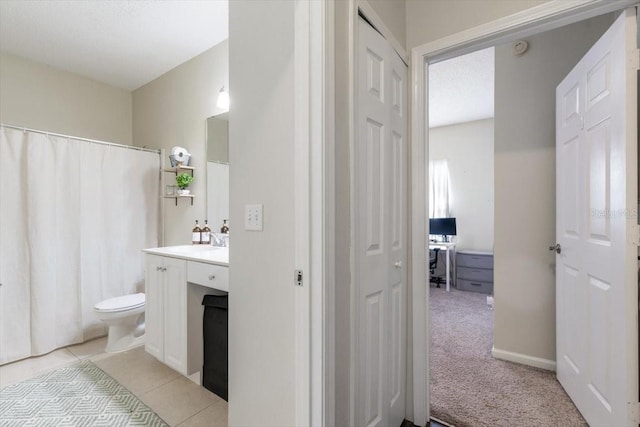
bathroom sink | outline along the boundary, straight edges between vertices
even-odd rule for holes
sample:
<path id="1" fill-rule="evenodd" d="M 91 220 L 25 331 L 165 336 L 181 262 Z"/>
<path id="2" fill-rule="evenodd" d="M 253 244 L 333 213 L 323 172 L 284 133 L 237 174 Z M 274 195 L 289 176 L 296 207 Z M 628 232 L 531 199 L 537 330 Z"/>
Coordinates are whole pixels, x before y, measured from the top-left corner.
<path id="1" fill-rule="evenodd" d="M 144 249 L 144 252 L 158 255 L 178 258 L 188 260 L 196 261 L 225 266 L 228 266 L 229 254 L 229 248 L 207 245 L 182 245 L 178 246 L 173 246 L 156 248 Z"/>
<path id="2" fill-rule="evenodd" d="M 199 253 L 203 252 L 214 251 L 223 249 L 222 247 L 218 247 L 209 245 L 183 245 L 179 246 L 175 246 L 167 247 L 165 249 L 172 252 L 188 254 L 189 253 Z"/>

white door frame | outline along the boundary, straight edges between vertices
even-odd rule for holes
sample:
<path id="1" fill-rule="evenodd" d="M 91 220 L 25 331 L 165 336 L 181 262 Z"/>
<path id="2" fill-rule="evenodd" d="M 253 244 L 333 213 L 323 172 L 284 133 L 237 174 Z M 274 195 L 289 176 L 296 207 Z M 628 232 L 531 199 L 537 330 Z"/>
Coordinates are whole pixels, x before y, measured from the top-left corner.
<path id="1" fill-rule="evenodd" d="M 335 388 L 334 381 L 335 279 L 332 257 L 334 253 L 334 208 L 335 204 L 334 173 L 334 3 L 309 0 L 296 0 L 295 13 L 294 71 L 295 87 L 294 171 L 295 213 L 294 229 L 295 249 L 295 269 L 303 272 L 302 286 L 295 285 L 294 272 L 291 277 L 291 286 L 295 286 L 295 313 L 292 319 L 295 323 L 295 426 L 323 426 L 333 421 Z"/>
<path id="2" fill-rule="evenodd" d="M 427 117 L 428 111 L 428 65 L 440 61 L 494 45 L 522 38 L 627 7 L 636 4 L 639 0 L 555 0 L 526 10 L 414 48 L 411 53 L 411 95 L 412 100 L 411 117 L 411 220 L 410 224 L 412 236 L 425 236 L 425 238 L 413 238 L 410 261 L 412 265 L 411 274 L 413 314 L 413 423 L 423 427 L 429 421 L 429 346 L 428 286 L 426 271 L 427 247 L 426 243 L 428 210 L 427 185 L 428 145 Z"/>

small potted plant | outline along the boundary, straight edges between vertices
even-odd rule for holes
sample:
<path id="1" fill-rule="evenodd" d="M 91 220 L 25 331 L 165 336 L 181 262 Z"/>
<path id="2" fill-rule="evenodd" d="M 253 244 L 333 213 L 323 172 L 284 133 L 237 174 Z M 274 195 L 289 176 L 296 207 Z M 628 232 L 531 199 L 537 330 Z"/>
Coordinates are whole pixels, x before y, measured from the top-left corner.
<path id="1" fill-rule="evenodd" d="M 176 176 L 176 182 L 179 189 L 178 194 L 182 196 L 189 195 L 190 191 L 186 188 L 193 182 L 193 178 L 190 174 L 186 173 L 181 173 Z"/>

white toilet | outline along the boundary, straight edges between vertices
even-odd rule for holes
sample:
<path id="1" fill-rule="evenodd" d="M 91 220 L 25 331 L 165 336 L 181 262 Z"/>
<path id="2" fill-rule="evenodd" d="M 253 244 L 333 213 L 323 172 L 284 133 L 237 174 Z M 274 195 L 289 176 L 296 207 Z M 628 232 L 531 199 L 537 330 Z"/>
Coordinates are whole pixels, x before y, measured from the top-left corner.
<path id="1" fill-rule="evenodd" d="M 144 327 L 145 293 L 138 293 L 136 294 L 128 295 L 107 299 L 95 305 L 94 309 L 99 319 L 103 321 L 108 327 L 108 340 L 105 352 L 118 352 L 128 350 L 144 343 Z"/>

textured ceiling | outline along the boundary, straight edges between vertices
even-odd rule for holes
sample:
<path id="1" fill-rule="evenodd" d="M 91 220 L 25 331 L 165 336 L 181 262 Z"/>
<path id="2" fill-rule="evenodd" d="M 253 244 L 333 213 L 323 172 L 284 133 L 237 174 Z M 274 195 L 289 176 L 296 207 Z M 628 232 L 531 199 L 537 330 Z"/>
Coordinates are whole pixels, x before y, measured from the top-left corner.
<path id="1" fill-rule="evenodd" d="M 429 127 L 435 127 L 494 117 L 494 77 L 495 71 L 494 48 L 492 47 L 431 65 L 429 67 Z"/>
<path id="2" fill-rule="evenodd" d="M 149 0 L 39 0 L 0 0 L 0 51 L 16 55 L 75 73 L 122 88 L 133 90 L 156 78 L 180 64 L 200 54 L 228 37 L 228 0 L 204 0 L 200 1 L 180 0 L 153 1 Z"/>

